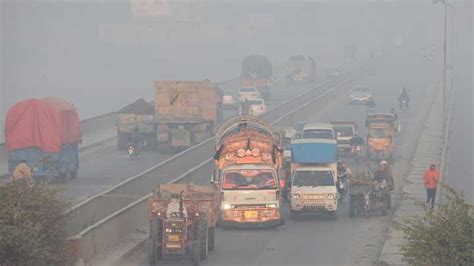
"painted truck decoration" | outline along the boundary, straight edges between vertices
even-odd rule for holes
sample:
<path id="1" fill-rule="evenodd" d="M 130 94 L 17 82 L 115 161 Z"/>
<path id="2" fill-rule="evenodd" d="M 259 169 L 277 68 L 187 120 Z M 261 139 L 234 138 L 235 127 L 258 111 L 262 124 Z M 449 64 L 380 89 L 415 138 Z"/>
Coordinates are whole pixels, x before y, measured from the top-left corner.
<path id="1" fill-rule="evenodd" d="M 256 117 L 245 116 L 235 118 L 228 121 L 221 126 L 216 134 L 215 171 L 213 181 L 221 193 L 221 201 L 219 221 L 222 226 L 276 226 L 282 224 L 281 212 L 283 179 L 280 183 L 280 173 L 282 162 L 281 149 L 279 145 L 279 137 L 267 123 Z"/>

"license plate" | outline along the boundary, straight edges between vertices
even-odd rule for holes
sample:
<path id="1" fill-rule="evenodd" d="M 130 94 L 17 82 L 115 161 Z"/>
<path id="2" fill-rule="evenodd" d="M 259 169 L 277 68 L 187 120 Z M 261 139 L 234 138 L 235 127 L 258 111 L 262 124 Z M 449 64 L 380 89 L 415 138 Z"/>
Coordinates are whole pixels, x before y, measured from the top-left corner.
<path id="1" fill-rule="evenodd" d="M 258 218 L 258 212 L 256 211 L 245 211 L 244 215 L 245 219 L 254 219 Z"/>
<path id="2" fill-rule="evenodd" d="M 178 235 L 169 235 L 168 238 L 169 241 L 173 241 L 175 242 L 179 241 L 180 236 Z"/>

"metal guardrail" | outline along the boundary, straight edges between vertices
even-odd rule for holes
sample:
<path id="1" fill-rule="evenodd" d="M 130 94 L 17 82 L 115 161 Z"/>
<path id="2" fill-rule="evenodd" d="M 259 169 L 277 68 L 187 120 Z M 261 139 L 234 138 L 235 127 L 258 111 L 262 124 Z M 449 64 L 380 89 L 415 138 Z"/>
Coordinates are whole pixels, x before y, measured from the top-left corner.
<path id="1" fill-rule="evenodd" d="M 134 201 L 105 217 L 94 224 L 86 228 L 74 237 L 81 252 L 80 257 L 83 258 L 86 262 L 96 254 L 118 243 L 124 237 L 147 223 L 147 201 L 151 193 L 148 193 L 147 195 L 139 197 Z M 315 97 L 309 99 L 305 96 L 306 102 L 279 117 L 274 118 L 271 124 L 275 125 L 296 114 L 318 100 L 322 99 L 339 88 L 351 82 L 351 78 L 347 78 L 339 82 L 329 89 L 319 94 Z M 170 183 L 176 183 L 190 178 L 193 176 L 199 176 L 209 174 L 213 166 L 211 157 L 177 177 L 167 182 Z M 293 97 L 293 101 L 298 99 L 298 97 Z M 283 104 L 287 104 L 292 101 L 290 100 Z M 213 137 L 205 142 L 212 141 Z M 326 82 L 325 85 L 330 82 Z"/>

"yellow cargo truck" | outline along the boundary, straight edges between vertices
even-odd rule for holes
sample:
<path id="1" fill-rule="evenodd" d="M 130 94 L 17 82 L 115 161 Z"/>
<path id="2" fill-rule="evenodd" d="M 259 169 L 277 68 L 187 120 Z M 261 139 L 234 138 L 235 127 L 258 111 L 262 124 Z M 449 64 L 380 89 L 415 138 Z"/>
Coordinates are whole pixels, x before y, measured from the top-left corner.
<path id="1" fill-rule="evenodd" d="M 159 149 L 170 149 L 176 151 L 189 147 L 202 141 L 212 136 L 216 124 L 220 122 L 222 118 L 222 95 L 219 88 L 214 84 L 207 80 L 203 81 L 158 81 L 154 83 L 155 91 L 155 120 L 157 124 L 157 138 Z"/>

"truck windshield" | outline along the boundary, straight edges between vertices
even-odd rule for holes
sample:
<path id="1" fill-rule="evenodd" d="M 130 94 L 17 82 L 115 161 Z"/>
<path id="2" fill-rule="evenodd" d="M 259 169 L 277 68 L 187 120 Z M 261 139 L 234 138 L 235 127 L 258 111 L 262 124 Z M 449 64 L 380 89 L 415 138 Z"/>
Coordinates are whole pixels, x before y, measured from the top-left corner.
<path id="1" fill-rule="evenodd" d="M 226 172 L 224 178 L 223 189 L 229 190 L 252 189 L 276 189 L 276 177 L 273 172 L 268 170 L 264 171 L 260 170 L 237 170 L 235 171 L 230 171 Z"/>
<path id="2" fill-rule="evenodd" d="M 302 186 L 309 186 L 313 187 L 322 186 L 334 186 L 333 172 L 329 170 L 320 170 L 314 171 L 309 170 L 305 171 L 296 171 L 293 180 L 293 186 L 301 187 Z"/>
<path id="3" fill-rule="evenodd" d="M 371 138 L 389 138 L 390 136 L 389 130 L 388 129 L 378 128 L 371 128 L 373 129 L 369 129 L 368 136 Z"/>
<path id="4" fill-rule="evenodd" d="M 256 90 L 256 88 L 252 87 L 242 87 L 244 88 L 240 88 L 240 92 L 255 92 Z"/>
<path id="5" fill-rule="evenodd" d="M 351 127 L 334 127 L 335 132 L 338 137 L 352 137 L 353 135 L 353 128 Z"/>
<path id="6" fill-rule="evenodd" d="M 334 139 L 333 133 L 332 130 L 320 129 L 309 129 L 303 131 L 303 135 L 302 138 L 305 139 L 317 138 L 320 139 Z"/>

